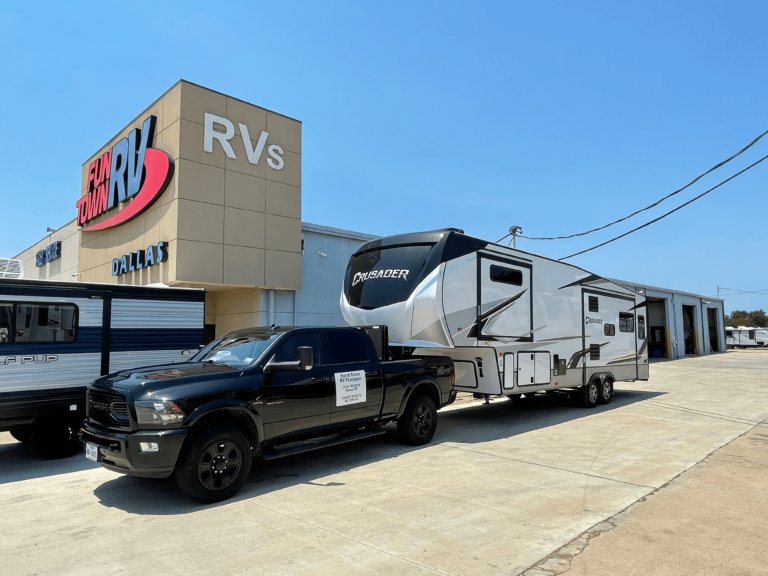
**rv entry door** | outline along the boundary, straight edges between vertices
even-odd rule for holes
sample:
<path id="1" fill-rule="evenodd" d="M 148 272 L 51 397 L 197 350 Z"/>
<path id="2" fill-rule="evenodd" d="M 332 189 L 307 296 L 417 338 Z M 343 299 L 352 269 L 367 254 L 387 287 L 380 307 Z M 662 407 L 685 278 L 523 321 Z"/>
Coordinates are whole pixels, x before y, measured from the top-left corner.
<path id="1" fill-rule="evenodd" d="M 512 338 L 518 341 L 532 341 L 533 320 L 532 315 L 533 306 L 531 287 L 532 264 L 499 257 L 479 254 L 478 263 L 479 288 L 478 293 L 478 340 L 492 340 Z"/>

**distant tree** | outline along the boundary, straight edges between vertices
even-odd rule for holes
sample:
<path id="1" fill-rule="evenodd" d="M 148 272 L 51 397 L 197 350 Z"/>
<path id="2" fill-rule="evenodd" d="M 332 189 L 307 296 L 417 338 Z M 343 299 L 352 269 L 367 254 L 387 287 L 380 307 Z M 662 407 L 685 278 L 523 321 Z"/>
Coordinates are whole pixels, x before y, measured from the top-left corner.
<path id="1" fill-rule="evenodd" d="M 768 327 L 768 317 L 763 309 L 753 311 L 748 314 L 748 318 L 749 326 L 762 328 L 764 327 Z"/>
<path id="2" fill-rule="evenodd" d="M 768 316 L 764 310 L 761 309 L 750 312 L 743 310 L 735 310 L 729 315 L 725 316 L 725 322 L 726 326 L 736 327 L 740 326 L 761 327 L 768 327 Z"/>

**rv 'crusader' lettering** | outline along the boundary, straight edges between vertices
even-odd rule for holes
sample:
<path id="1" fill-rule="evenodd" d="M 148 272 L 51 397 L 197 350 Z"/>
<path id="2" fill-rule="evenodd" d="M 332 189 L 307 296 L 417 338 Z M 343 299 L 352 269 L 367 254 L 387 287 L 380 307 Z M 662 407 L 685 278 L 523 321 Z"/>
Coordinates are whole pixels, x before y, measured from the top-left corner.
<path id="1" fill-rule="evenodd" d="M 133 219 L 149 208 L 167 187 L 174 173 L 174 164 L 172 158 L 164 151 L 149 147 L 154 141 L 156 116 L 149 116 L 144 122 L 141 129 L 135 129 L 99 158 L 89 165 L 85 194 L 75 203 L 78 209 L 77 224 L 85 231 L 96 231 L 111 228 L 125 223 Z M 96 224 L 84 226 L 98 216 L 115 211 L 111 216 Z M 125 204 L 121 210 L 115 210 L 121 205 Z"/>
<path id="2" fill-rule="evenodd" d="M 151 245 L 145 250 L 139 250 L 112 260 L 112 276 L 117 276 L 168 261 L 168 242 L 162 241 L 155 245 Z"/>
<path id="3" fill-rule="evenodd" d="M 356 273 L 352 282 L 352 286 L 354 286 L 361 282 L 374 279 L 383 278 L 402 279 L 407 281 L 407 276 L 410 270 L 396 269 L 388 269 L 384 270 L 375 270 L 370 272 L 360 273 Z"/>

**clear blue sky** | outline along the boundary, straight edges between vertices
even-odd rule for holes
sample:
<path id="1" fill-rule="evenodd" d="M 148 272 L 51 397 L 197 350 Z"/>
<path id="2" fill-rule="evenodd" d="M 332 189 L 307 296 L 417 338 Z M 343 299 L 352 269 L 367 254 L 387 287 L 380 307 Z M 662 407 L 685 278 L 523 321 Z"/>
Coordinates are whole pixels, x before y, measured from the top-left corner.
<path id="1" fill-rule="evenodd" d="M 101 3 L 3 3 L 0 12 L 2 138 L 0 142 L 0 256 L 12 256 L 74 217 L 82 162 L 180 77 L 303 120 L 303 220 L 382 235 L 451 226 L 495 242 L 515 223 L 532 236 L 564 235 L 591 228 L 624 215 L 676 189 L 768 129 L 766 2 L 329 2 Z M 718 285 L 745 290 L 768 289 L 768 161 L 671 217 L 625 239 L 570 261 L 602 275 L 711 295 Z M 587 238 L 556 242 L 519 241 L 517 247 L 557 258 L 596 244 L 664 212 L 768 153 L 768 137 L 742 157 L 651 212 Z M 726 310 L 768 308 L 768 295 L 728 297 Z"/>

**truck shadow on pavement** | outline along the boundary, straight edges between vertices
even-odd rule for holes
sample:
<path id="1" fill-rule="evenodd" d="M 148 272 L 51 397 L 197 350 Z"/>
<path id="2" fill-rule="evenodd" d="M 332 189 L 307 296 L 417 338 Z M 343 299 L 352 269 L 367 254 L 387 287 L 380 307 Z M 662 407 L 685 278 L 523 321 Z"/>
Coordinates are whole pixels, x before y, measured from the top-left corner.
<path id="1" fill-rule="evenodd" d="M 241 491 L 233 498 L 216 504 L 204 505 L 189 500 L 177 488 L 172 479 L 156 480 L 120 476 L 104 483 L 93 491 L 102 506 L 119 509 L 132 514 L 163 515 L 180 515 L 233 504 L 298 485 L 333 490 L 345 486 L 344 482 L 333 481 L 333 475 L 423 450 L 431 449 L 446 443 L 480 443 L 508 438 L 590 416 L 594 416 L 662 395 L 663 392 L 617 390 L 610 405 L 587 409 L 576 407 L 566 398 L 540 395 L 532 400 L 523 400 L 514 405 L 505 400 L 489 404 L 473 403 L 440 412 L 437 434 L 431 443 L 420 447 L 407 446 L 399 443 L 395 424 L 386 425 L 387 434 L 353 443 L 322 449 L 269 462 L 255 459 L 249 479 Z"/>
<path id="2" fill-rule="evenodd" d="M 20 442 L 11 440 L 7 442 L 0 443 L 0 485 L 39 478 L 98 468 L 97 464 L 85 458 L 82 450 L 78 451 L 74 456 L 58 460 L 45 460 L 35 454 L 29 446 Z"/>

